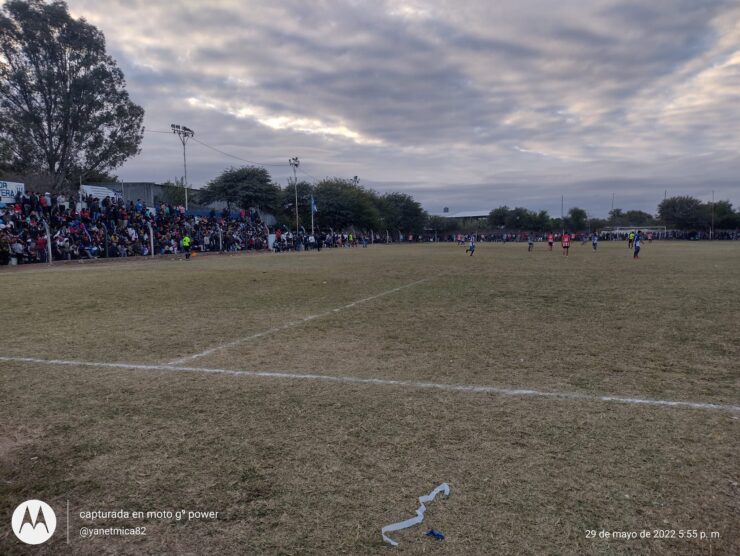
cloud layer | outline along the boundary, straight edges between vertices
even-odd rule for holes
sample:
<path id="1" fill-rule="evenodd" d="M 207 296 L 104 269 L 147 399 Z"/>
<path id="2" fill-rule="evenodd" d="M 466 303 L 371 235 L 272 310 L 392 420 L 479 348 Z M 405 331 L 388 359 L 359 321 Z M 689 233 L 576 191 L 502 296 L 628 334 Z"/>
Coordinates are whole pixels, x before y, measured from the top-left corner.
<path id="1" fill-rule="evenodd" d="M 561 194 L 566 196 L 566 206 L 581 205 L 595 215 L 606 215 L 614 192 L 617 207 L 653 210 L 664 194 L 689 194 L 740 201 L 740 5 L 736 1 L 682 0 L 660 2 L 595 0 L 527 1 L 305 1 L 219 0 L 211 1 L 70 0 L 70 10 L 103 29 L 111 52 L 125 72 L 132 98 L 145 107 L 148 130 L 168 130 L 171 122 L 195 128 L 197 139 L 245 159 L 283 164 L 297 154 L 305 172 L 313 177 L 358 175 L 363 183 L 381 190 L 404 190 L 416 196 L 430 211 L 490 208 L 503 204 L 545 208 L 559 214 Z M 147 133 L 141 156 L 128 162 L 118 173 L 125 180 L 163 180 L 182 175 L 180 144 L 170 134 Z M 200 187 L 229 164 L 241 164 L 195 142 L 188 146 L 188 180 Z M 269 167 L 274 177 L 283 183 L 289 174 L 288 165 Z"/>

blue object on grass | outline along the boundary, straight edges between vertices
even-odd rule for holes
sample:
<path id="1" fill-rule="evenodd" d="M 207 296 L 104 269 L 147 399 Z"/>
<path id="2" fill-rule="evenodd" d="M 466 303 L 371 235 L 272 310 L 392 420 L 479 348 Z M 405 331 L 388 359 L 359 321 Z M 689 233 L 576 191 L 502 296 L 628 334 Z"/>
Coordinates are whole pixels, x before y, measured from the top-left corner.
<path id="1" fill-rule="evenodd" d="M 398 546 L 398 543 L 386 535 L 386 533 L 402 530 L 422 522 L 426 508 L 425 504 L 434 500 L 437 494 L 442 493 L 448 497 L 450 493 L 450 486 L 446 483 L 442 483 L 427 495 L 419 497 L 419 506 L 416 511 L 416 516 L 401 522 L 391 524 L 384 527 L 381 530 L 383 540 L 393 546 Z"/>
<path id="2" fill-rule="evenodd" d="M 444 540 L 445 538 L 444 534 L 432 528 L 426 534 L 426 536 L 434 537 L 435 539 L 440 540 Z"/>

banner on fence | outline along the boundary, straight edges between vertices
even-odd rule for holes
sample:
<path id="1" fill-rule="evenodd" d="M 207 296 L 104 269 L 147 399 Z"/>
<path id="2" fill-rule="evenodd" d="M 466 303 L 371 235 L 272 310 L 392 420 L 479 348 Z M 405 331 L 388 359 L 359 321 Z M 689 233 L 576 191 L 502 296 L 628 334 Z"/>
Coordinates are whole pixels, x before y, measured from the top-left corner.
<path id="1" fill-rule="evenodd" d="M 0 181 L 0 202 L 7 204 L 14 203 L 16 194 L 20 193 L 21 194 L 25 193 L 25 186 L 23 183 Z"/>
<path id="2" fill-rule="evenodd" d="M 123 199 L 123 192 L 109 187 L 89 185 L 81 185 L 80 190 L 83 196 L 91 195 L 101 200 L 106 197 L 110 197 L 114 199 Z"/>

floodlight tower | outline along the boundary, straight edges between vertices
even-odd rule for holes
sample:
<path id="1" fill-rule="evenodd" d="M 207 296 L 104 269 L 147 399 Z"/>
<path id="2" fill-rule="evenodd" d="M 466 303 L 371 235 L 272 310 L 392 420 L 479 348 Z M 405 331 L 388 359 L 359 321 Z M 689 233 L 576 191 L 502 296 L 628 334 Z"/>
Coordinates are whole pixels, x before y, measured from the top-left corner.
<path id="1" fill-rule="evenodd" d="M 174 134 L 178 135 L 183 147 L 184 178 L 185 200 L 185 210 L 188 211 L 188 186 L 187 175 L 186 152 L 186 144 L 189 139 L 194 136 L 194 131 L 187 127 L 176 124 L 171 124 L 171 128 Z"/>
<path id="2" fill-rule="evenodd" d="M 295 207 L 296 229 L 296 233 L 298 233 L 299 224 L 298 213 L 298 203 L 297 180 L 297 169 L 300 164 L 298 157 L 294 157 L 289 159 L 289 163 L 293 171 L 294 177 L 295 201 Z"/>

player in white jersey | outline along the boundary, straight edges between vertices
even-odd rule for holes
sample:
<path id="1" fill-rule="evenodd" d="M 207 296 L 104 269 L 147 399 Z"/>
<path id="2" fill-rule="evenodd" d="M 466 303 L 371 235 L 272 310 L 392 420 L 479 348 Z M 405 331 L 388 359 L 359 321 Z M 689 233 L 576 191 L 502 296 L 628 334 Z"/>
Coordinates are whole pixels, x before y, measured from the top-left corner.
<path id="1" fill-rule="evenodd" d="M 475 249 L 475 235 L 471 234 L 470 238 L 469 247 L 466 249 L 466 253 L 470 252 L 470 256 L 473 256 Z"/>

